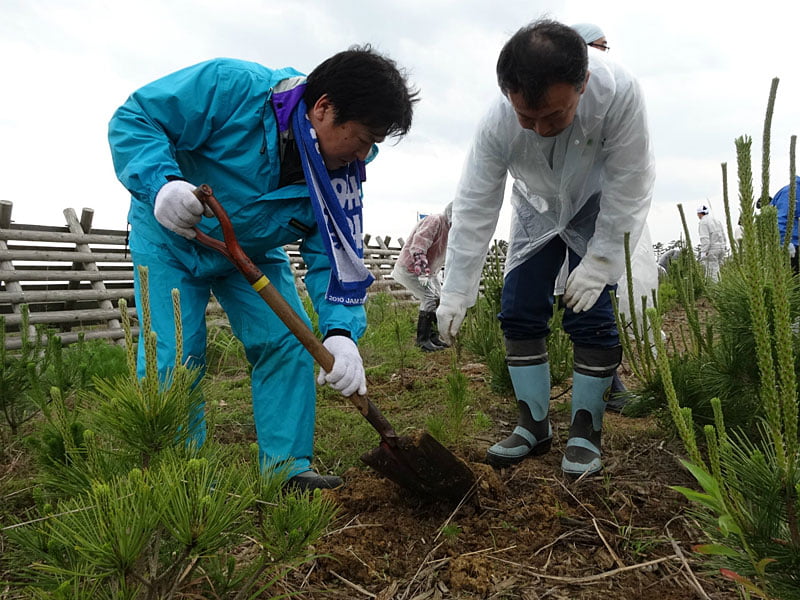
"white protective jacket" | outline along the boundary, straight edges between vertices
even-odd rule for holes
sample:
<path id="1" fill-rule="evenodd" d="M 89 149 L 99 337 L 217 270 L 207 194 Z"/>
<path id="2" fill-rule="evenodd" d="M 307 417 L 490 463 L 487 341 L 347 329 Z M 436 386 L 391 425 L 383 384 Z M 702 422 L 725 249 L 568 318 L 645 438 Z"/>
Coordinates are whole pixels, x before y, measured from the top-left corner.
<path id="1" fill-rule="evenodd" d="M 711 255 L 712 256 L 724 257 L 727 251 L 727 245 L 724 227 L 720 221 L 710 215 L 705 215 L 699 222 L 698 226 L 700 241 L 700 259 L 702 260 Z"/>
<path id="2" fill-rule="evenodd" d="M 631 246 L 636 247 L 649 210 L 655 174 L 643 96 L 638 83 L 627 70 L 598 53 L 589 53 L 590 76 L 572 125 L 555 138 L 552 169 L 539 146 L 542 137 L 520 126 L 512 106 L 502 95 L 494 102 L 480 124 L 467 157 L 453 205 L 453 218 L 446 261 L 448 265 L 441 303 L 465 308 L 474 304 L 488 247 L 495 229 L 502 204 L 507 172 L 513 177 L 511 238 L 506 266 L 506 273 L 523 262 L 554 237 L 559 236 L 611 285 L 619 280 L 624 271 L 624 232 L 631 232 Z M 587 202 L 593 194 L 600 202 Z"/>

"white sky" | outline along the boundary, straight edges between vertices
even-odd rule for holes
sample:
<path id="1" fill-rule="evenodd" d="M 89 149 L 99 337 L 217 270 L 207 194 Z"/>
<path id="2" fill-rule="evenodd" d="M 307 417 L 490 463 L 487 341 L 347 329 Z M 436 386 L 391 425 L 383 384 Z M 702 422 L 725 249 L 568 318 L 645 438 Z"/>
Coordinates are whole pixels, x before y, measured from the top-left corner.
<path id="1" fill-rule="evenodd" d="M 721 163 L 728 162 L 729 197 L 738 208 L 737 175 L 734 139 L 743 134 L 753 136 L 755 191 L 760 194 L 762 130 L 770 83 L 775 76 L 780 78 L 773 126 L 770 195 L 789 181 L 789 137 L 800 132 L 800 41 L 796 36 L 800 2 L 769 0 L 748 4 L 677 0 L 655 3 L 635 1 L 403 0 L 281 0 L 141 0 L 134 2 L 91 0 L 0 0 L 0 198 L 14 202 L 13 219 L 20 223 L 63 225 L 63 208 L 94 208 L 96 227 L 124 229 L 129 197 L 114 175 L 106 138 L 107 120 L 133 90 L 176 69 L 221 55 L 256 61 L 272 67 L 292 66 L 306 73 L 330 55 L 353 44 L 370 43 L 405 67 L 421 92 L 411 133 L 397 145 L 383 144 L 380 158 L 370 165 L 365 186 L 365 233 L 406 237 L 419 212 L 437 212 L 452 198 L 474 128 L 496 90 L 494 67 L 500 47 L 518 27 L 543 15 L 568 23 L 595 22 L 606 32 L 612 55 L 639 77 L 645 91 L 658 171 L 654 202 L 648 221 L 654 242 L 668 242 L 682 235 L 677 203 L 685 205 L 691 233 L 696 234 L 695 206 L 704 201 L 723 219 Z M 496 236 L 507 239 L 509 211 L 505 207 Z"/>

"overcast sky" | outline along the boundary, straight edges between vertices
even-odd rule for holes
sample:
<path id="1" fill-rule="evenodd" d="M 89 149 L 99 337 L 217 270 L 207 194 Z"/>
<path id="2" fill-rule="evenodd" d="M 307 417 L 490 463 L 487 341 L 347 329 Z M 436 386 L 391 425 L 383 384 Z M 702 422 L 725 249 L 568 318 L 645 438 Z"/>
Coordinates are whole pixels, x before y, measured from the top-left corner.
<path id="1" fill-rule="evenodd" d="M 438 212 L 453 197 L 468 144 L 483 111 L 497 92 L 493 67 L 502 44 L 522 25 L 543 15 L 566 23 L 595 22 L 606 32 L 612 57 L 628 66 L 645 89 L 658 175 L 649 223 L 654 242 L 668 242 L 682 235 L 677 203 L 684 205 L 696 235 L 695 205 L 709 201 L 713 212 L 723 219 L 721 163 L 728 162 L 730 199 L 738 206 L 735 137 L 753 136 L 755 188 L 760 193 L 762 132 L 770 82 L 780 77 L 773 127 L 770 195 L 789 181 L 789 137 L 800 132 L 799 2 L 765 0 L 754 4 L 730 3 L 720 9 L 703 0 L 650 3 L 637 1 L 399 0 L 344 1 L 320 0 L 140 0 L 133 2 L 78 0 L 0 0 L 0 199 L 12 200 L 15 222 L 63 226 L 63 208 L 94 208 L 96 227 L 124 229 L 129 197 L 114 175 L 106 137 L 108 119 L 134 89 L 174 70 L 214 57 L 227 56 L 256 61 L 271 67 L 292 66 L 306 73 L 330 55 L 353 44 L 370 43 L 405 67 L 421 93 L 411 133 L 396 145 L 383 144 L 380 157 L 369 167 L 365 193 L 365 233 L 406 237 L 419 212 Z M 507 240 L 509 210 L 505 208 L 496 236 Z"/>

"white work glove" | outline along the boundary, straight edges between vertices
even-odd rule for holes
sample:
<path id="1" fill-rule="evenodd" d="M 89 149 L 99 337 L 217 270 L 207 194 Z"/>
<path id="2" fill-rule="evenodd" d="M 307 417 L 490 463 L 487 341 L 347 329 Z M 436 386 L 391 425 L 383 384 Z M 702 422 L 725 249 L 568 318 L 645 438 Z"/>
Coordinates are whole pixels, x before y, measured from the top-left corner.
<path id="1" fill-rule="evenodd" d="M 568 277 L 563 298 L 567 306 L 575 313 L 583 312 L 592 308 L 605 288 L 606 284 L 606 277 L 601 269 L 594 269 L 587 265 L 585 260 L 582 260 Z"/>
<path id="2" fill-rule="evenodd" d="M 202 215 L 213 216 L 210 208 L 203 205 L 201 201 L 194 195 L 193 190 L 197 187 L 186 181 L 176 180 L 167 183 L 160 188 L 155 199 L 154 214 L 158 222 L 168 229 L 188 239 L 194 239 L 196 235 L 193 227 L 200 222 Z"/>
<path id="3" fill-rule="evenodd" d="M 439 336 L 446 344 L 451 345 L 461 326 L 465 317 L 467 308 L 464 304 L 452 299 L 448 297 L 442 297 L 440 304 L 436 312 Z"/>
<path id="4" fill-rule="evenodd" d="M 323 346 L 334 356 L 334 363 L 330 374 L 321 368 L 317 380 L 319 386 L 327 383 L 333 388 L 348 397 L 357 392 L 361 395 L 365 395 L 367 390 L 365 373 L 361 356 L 356 345 L 349 337 L 341 335 L 333 335 L 324 341 Z"/>

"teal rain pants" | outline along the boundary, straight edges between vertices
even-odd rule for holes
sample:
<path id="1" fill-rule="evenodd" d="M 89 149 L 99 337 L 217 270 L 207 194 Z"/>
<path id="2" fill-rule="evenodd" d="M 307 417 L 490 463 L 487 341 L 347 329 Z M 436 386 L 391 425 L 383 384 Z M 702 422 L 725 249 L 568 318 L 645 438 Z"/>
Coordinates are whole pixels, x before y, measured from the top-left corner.
<path id="1" fill-rule="evenodd" d="M 226 312 L 234 334 L 243 343 L 247 357 L 252 365 L 251 386 L 253 411 L 261 465 L 294 459 L 292 475 L 308 470 L 312 456 L 315 419 L 315 387 L 313 359 L 238 271 L 223 257 L 212 250 L 198 247 L 197 251 L 178 256 L 161 246 L 137 243 L 131 238 L 131 249 L 135 266 L 148 266 L 152 328 L 157 334 L 157 350 L 159 373 L 162 378 L 175 363 L 175 337 L 171 291 L 179 288 L 184 344 L 183 364 L 204 370 L 206 361 L 206 308 L 212 292 Z M 278 291 L 310 327 L 310 323 L 298 294 L 288 258 L 282 248 L 269 251 L 257 264 Z M 197 429 L 193 440 L 201 445 L 205 438 L 204 418 L 190 426 Z M 139 344 L 138 375 L 144 376 L 144 344 Z M 137 306 L 142 306 L 138 276 L 135 283 Z"/>

